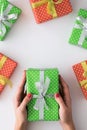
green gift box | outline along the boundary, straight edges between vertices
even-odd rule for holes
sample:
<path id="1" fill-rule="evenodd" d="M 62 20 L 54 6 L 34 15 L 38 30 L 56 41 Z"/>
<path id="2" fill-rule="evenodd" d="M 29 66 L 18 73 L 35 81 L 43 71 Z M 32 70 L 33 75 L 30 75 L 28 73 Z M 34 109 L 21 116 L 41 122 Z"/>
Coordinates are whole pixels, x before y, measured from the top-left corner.
<path id="1" fill-rule="evenodd" d="M 55 121 L 59 119 L 59 106 L 57 102 L 55 101 L 54 94 L 59 92 L 59 74 L 58 69 L 54 68 L 55 69 L 28 69 L 26 72 L 26 81 L 27 89 L 27 93 L 31 93 L 33 96 L 31 100 L 27 106 L 27 116 L 29 121 L 37 121 L 41 120 L 50 121 Z"/>
<path id="2" fill-rule="evenodd" d="M 82 47 L 86 49 L 87 49 L 87 10 L 83 9 L 80 9 L 78 13 L 78 17 L 77 15 L 75 23 L 73 30 L 72 29 L 72 33 L 69 39 L 69 43 L 75 45 Z"/>
<path id="3" fill-rule="evenodd" d="M 22 11 L 20 11 L 22 10 L 17 7 L 13 5 L 9 2 L 6 0 L 0 0 L 0 39 L 1 41 L 4 40 L 5 37 L 10 30 L 12 26 L 17 20 Z"/>

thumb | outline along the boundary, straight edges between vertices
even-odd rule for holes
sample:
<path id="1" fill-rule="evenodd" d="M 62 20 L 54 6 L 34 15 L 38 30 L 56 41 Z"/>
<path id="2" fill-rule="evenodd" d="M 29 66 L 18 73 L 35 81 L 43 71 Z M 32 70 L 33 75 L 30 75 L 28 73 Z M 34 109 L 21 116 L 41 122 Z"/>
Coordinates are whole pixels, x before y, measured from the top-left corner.
<path id="1" fill-rule="evenodd" d="M 57 93 L 54 95 L 55 99 L 59 105 L 59 106 L 64 108 L 65 106 L 65 104 L 62 98 L 59 93 Z"/>
<path id="2" fill-rule="evenodd" d="M 28 94 L 27 95 L 23 100 L 20 106 L 21 110 L 23 111 L 26 107 L 27 105 L 30 101 L 32 97 L 32 93 L 31 95 L 30 93 Z"/>

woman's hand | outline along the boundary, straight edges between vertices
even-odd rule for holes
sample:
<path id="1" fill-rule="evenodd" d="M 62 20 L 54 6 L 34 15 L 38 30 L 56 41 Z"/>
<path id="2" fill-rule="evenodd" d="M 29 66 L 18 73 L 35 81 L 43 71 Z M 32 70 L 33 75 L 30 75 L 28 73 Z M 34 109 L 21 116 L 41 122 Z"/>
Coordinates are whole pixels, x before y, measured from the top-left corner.
<path id="1" fill-rule="evenodd" d="M 61 88 L 60 89 L 60 95 L 59 93 L 55 94 L 55 98 L 60 107 L 59 109 L 59 113 L 61 122 L 63 129 L 64 130 L 75 130 L 75 129 L 72 117 L 72 110 L 71 103 L 71 99 L 69 91 L 69 87 L 68 86 L 62 77 L 60 75 L 59 79 Z"/>
<path id="2" fill-rule="evenodd" d="M 31 100 L 32 96 L 33 95 L 29 94 L 26 96 L 24 96 L 24 87 L 26 76 L 24 75 L 26 75 L 24 70 L 23 78 L 21 83 L 20 86 L 19 86 L 14 98 L 14 102 L 12 103 L 14 103 L 15 117 L 16 117 L 15 128 L 14 130 L 26 130 L 27 124 L 27 114 L 26 107 L 30 100 Z"/>

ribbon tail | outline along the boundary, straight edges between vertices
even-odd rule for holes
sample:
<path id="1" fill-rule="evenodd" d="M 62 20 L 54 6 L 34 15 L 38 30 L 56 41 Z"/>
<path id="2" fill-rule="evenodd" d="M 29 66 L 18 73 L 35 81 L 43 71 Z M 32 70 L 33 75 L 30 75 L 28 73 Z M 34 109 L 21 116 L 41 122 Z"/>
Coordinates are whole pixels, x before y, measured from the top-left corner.
<path id="1" fill-rule="evenodd" d="M 5 56 L 3 56 L 0 61 L 0 68 L 1 70 L 3 66 L 7 59 L 7 57 Z"/>
<path id="2" fill-rule="evenodd" d="M 81 86 L 85 86 L 83 85 L 87 84 L 87 80 L 82 80 L 84 81 L 80 81 Z"/>
<path id="3" fill-rule="evenodd" d="M 12 83 L 9 79 L 4 76 L 0 75 L 0 84 L 2 85 L 6 85 L 7 84 L 11 87 L 12 87 Z"/>
<path id="4" fill-rule="evenodd" d="M 36 99 L 36 104 L 35 102 L 34 108 L 35 110 L 39 110 L 39 107 L 40 99 Z"/>
<path id="5" fill-rule="evenodd" d="M 56 16 L 57 18 L 57 12 L 56 14 L 55 6 L 53 2 L 48 2 L 47 9 L 48 14 L 52 15 L 54 19 Z"/>
<path id="6" fill-rule="evenodd" d="M 81 34 L 81 36 L 78 42 L 78 45 L 81 46 L 82 46 L 83 43 L 87 35 L 87 33 L 84 29 Z"/>
<path id="7" fill-rule="evenodd" d="M 45 84 L 43 90 L 43 95 L 45 95 L 47 91 L 50 84 L 50 80 L 47 76 L 45 82 Z"/>
<path id="8" fill-rule="evenodd" d="M 5 26 L 1 21 L 0 26 L 0 36 L 4 36 L 6 32 L 6 30 Z"/>
<path id="9" fill-rule="evenodd" d="M 85 61 L 81 63 L 82 66 L 85 72 L 87 72 L 87 65 Z"/>
<path id="10" fill-rule="evenodd" d="M 84 86 L 87 91 L 87 84 Z"/>
<path id="11" fill-rule="evenodd" d="M 46 104 L 46 100 L 44 104 L 46 105 L 44 105 L 47 111 L 48 109 L 49 111 L 48 105 Z M 44 98 L 44 100 L 45 100 L 45 99 Z"/>
<path id="12" fill-rule="evenodd" d="M 3 22 L 6 26 L 11 27 L 12 25 L 13 24 L 8 21 L 3 21 Z"/>
<path id="13" fill-rule="evenodd" d="M 0 10 L 1 10 L 0 13 L 1 11 L 0 15 L 3 16 L 4 4 L 5 3 L 3 3 Z"/>
<path id="14" fill-rule="evenodd" d="M 40 100 L 39 105 L 39 119 L 42 120 L 44 119 L 44 110 L 45 102 L 44 98 Z"/>
<path id="15" fill-rule="evenodd" d="M 4 15 L 8 15 L 8 11 L 9 13 L 10 11 L 13 7 L 13 5 L 9 4 L 8 5 L 6 9 L 5 9 L 3 13 Z"/>

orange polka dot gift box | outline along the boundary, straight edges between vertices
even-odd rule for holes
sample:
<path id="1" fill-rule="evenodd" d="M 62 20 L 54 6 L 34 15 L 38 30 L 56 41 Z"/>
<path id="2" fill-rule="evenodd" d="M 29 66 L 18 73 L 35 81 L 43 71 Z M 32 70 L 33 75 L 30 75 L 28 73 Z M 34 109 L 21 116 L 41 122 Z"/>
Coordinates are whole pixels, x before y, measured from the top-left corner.
<path id="1" fill-rule="evenodd" d="M 2 92 L 5 87 L 5 85 L 9 84 L 7 85 L 12 86 L 12 83 L 9 78 L 10 78 L 17 65 L 17 63 L 13 60 L 1 53 L 0 54 L 0 94 Z"/>
<path id="2" fill-rule="evenodd" d="M 81 87 L 81 89 L 86 99 L 87 99 L 87 61 L 83 61 L 83 62 L 77 64 L 73 66 L 73 69 L 77 78 L 78 81 Z"/>
<path id="3" fill-rule="evenodd" d="M 58 17 L 60 17 L 66 15 L 71 12 L 72 12 L 72 7 L 70 1 L 71 0 L 30 0 L 31 6 L 33 10 L 34 15 L 37 23 L 41 23 L 55 18 Z"/>
<path id="4" fill-rule="evenodd" d="M 55 100 L 54 98 L 54 94 L 59 92 L 59 74 L 58 69 L 54 68 L 50 69 L 31 69 L 33 68 L 26 70 L 26 82 L 27 94 L 30 93 L 33 95 L 33 96 L 27 107 L 27 112 L 28 116 L 27 116 L 29 121 L 37 121 L 41 120 L 50 121 L 55 121 L 59 119 L 59 106 Z"/>

